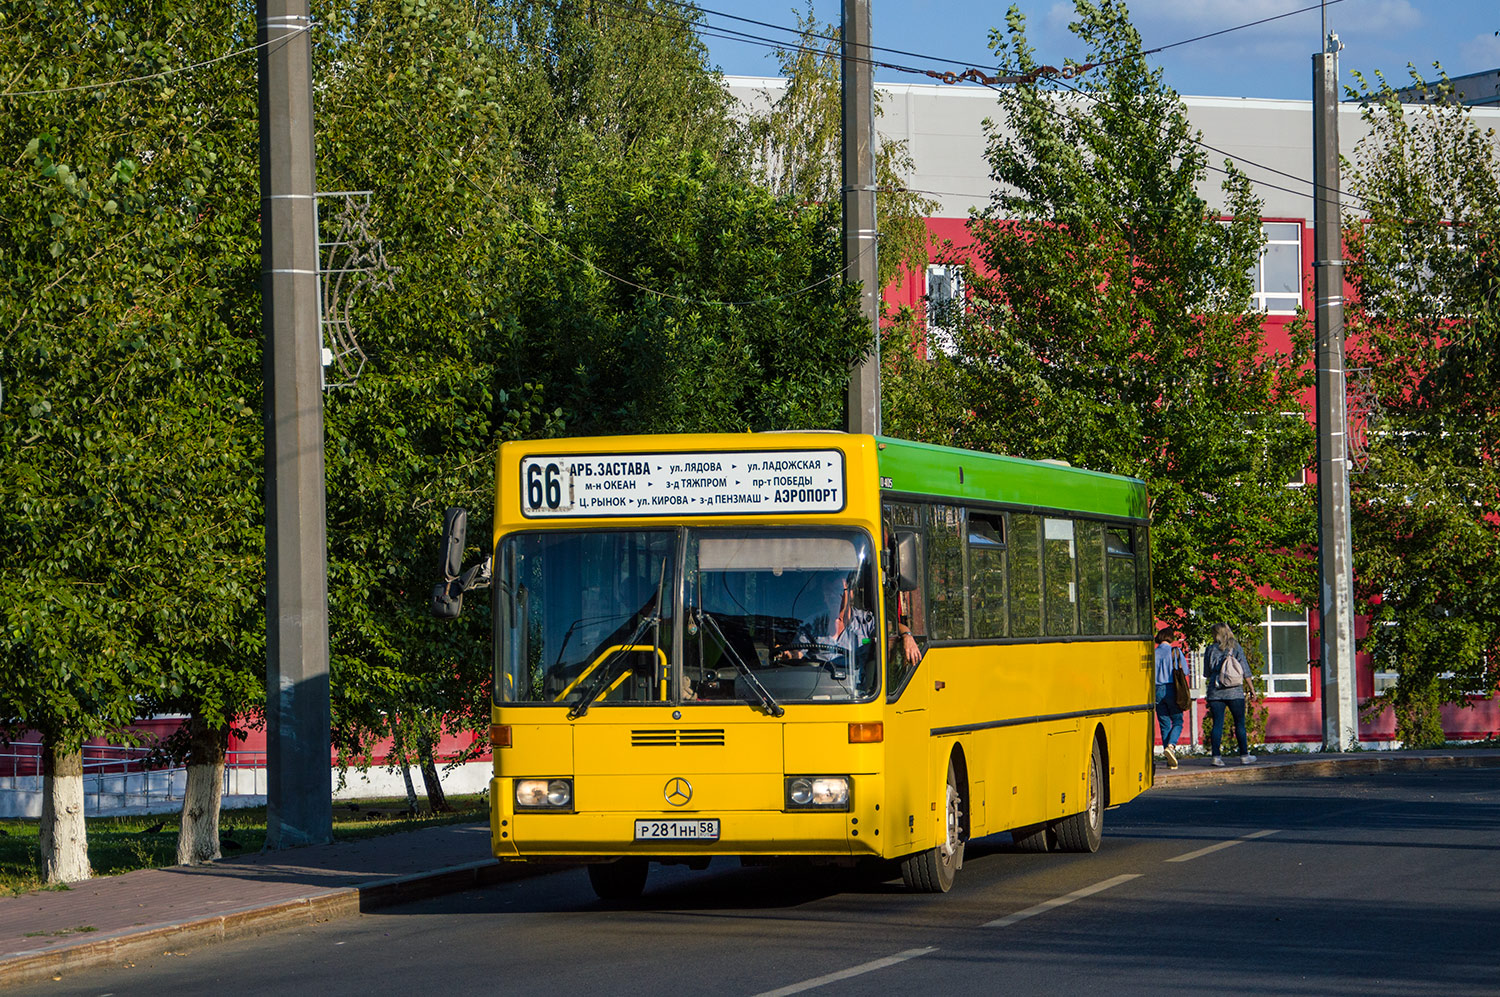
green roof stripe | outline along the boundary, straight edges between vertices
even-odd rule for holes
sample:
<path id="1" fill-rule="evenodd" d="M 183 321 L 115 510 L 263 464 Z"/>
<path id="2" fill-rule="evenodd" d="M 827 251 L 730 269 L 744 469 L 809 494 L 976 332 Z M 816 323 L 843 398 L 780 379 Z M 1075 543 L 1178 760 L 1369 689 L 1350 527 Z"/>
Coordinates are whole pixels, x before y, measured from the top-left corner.
<path id="1" fill-rule="evenodd" d="M 1147 500 L 1144 482 L 1137 479 L 1054 464 L 876 436 L 879 474 L 890 490 L 959 500 L 1039 507 L 1139 520 L 1147 519 Z"/>

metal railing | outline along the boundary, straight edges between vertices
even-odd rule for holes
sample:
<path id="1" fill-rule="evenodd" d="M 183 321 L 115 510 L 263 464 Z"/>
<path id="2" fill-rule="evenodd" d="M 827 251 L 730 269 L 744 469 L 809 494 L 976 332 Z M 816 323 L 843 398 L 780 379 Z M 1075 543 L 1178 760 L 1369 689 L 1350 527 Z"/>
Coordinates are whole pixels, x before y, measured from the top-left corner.
<path id="1" fill-rule="evenodd" d="M 155 764 L 151 748 L 110 745 L 87 745 L 82 748 L 85 813 L 93 817 L 107 811 L 149 807 L 181 802 L 186 787 L 186 766 Z M 41 794 L 42 790 L 42 746 L 34 741 L 8 744 L 0 754 L 0 795 Z M 262 751 L 227 751 L 222 792 L 226 795 L 266 795 L 266 753 Z M 0 807 L 0 812 L 18 813 L 29 808 L 13 805 Z"/>

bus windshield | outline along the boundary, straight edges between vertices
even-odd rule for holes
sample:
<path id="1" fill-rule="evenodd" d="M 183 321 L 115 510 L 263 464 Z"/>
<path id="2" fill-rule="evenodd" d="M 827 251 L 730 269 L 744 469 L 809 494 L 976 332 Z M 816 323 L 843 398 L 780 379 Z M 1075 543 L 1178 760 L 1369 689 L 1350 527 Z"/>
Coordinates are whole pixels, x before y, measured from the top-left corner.
<path id="1" fill-rule="evenodd" d="M 668 529 L 522 533 L 504 539 L 499 552 L 499 633 L 495 699 L 500 702 L 568 704 L 575 715 L 590 707 L 653 702 L 758 704 L 776 713 L 785 702 L 846 702 L 873 698 L 879 687 L 879 644 L 874 607 L 873 559 L 868 534 L 855 530 L 768 529 Z"/>

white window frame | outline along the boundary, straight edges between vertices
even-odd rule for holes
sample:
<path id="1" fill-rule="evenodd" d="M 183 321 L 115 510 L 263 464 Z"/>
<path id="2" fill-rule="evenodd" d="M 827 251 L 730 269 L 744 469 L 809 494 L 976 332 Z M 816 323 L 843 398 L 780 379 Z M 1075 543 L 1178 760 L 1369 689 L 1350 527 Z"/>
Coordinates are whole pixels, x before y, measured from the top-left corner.
<path id="1" fill-rule="evenodd" d="M 929 264 L 926 269 L 924 298 L 926 315 L 926 330 L 929 344 L 951 357 L 957 352 L 954 330 L 957 318 L 964 306 L 966 299 L 966 289 L 963 266 L 958 264 Z"/>
<path id="2" fill-rule="evenodd" d="M 1251 273 L 1253 291 L 1252 298 L 1258 310 L 1269 315 L 1294 315 L 1303 304 L 1301 288 L 1303 278 L 1302 239 L 1305 230 L 1302 221 L 1270 221 L 1262 220 L 1261 228 L 1265 243 Z M 1296 295 L 1296 301 L 1289 308 L 1284 306 L 1291 296 L 1286 292 L 1266 292 L 1265 287 L 1265 275 L 1263 262 L 1273 245 L 1278 246 L 1295 246 L 1299 290 Z M 1297 234 L 1296 239 L 1273 239 L 1271 226 L 1296 226 Z M 1278 307 L 1270 306 L 1274 299 Z"/>
<path id="3" fill-rule="evenodd" d="M 1279 667 L 1273 656 L 1272 628 L 1299 628 L 1303 633 L 1302 648 L 1310 648 L 1310 621 L 1307 612 L 1295 603 L 1281 603 L 1268 606 L 1259 625 L 1262 631 L 1261 640 L 1266 668 L 1263 678 L 1265 682 L 1267 698 L 1307 698 L 1313 695 L 1313 682 L 1312 669 L 1305 650 L 1300 667 L 1290 661 Z M 1287 690 L 1278 687 L 1283 682 L 1290 682 L 1302 681 L 1305 687 L 1300 690 Z M 1294 620 L 1273 619 L 1275 612 L 1296 613 L 1299 618 Z"/>

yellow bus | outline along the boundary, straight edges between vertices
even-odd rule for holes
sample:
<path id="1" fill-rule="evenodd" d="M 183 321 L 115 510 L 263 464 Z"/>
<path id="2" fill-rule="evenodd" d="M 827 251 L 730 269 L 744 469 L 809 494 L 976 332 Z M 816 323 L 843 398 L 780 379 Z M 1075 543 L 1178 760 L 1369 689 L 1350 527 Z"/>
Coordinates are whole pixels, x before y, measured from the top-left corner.
<path id="1" fill-rule="evenodd" d="M 1140 481 L 1070 467 L 842 432 L 573 438 L 507 443 L 499 450 L 492 548 L 495 652 L 491 802 L 493 852 L 503 860 L 582 858 L 598 895 L 615 900 L 640 894 L 651 862 L 705 866 L 713 856 L 804 857 L 848 863 L 898 861 L 909 889 L 948 891 L 971 838 L 1006 832 L 1023 848 L 1094 852 L 1100 845 L 1104 810 L 1131 799 L 1151 785 L 1153 685 L 1146 493 Z M 455 614 L 464 589 L 479 586 L 476 570 L 458 576 L 462 515 L 434 609 Z"/>

